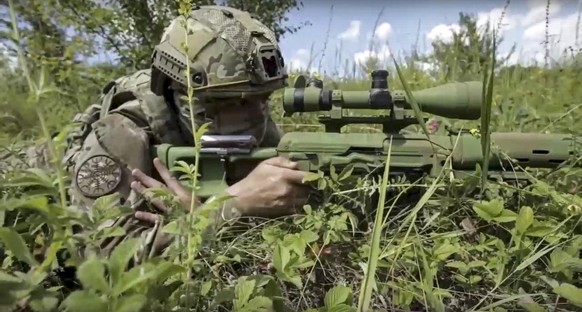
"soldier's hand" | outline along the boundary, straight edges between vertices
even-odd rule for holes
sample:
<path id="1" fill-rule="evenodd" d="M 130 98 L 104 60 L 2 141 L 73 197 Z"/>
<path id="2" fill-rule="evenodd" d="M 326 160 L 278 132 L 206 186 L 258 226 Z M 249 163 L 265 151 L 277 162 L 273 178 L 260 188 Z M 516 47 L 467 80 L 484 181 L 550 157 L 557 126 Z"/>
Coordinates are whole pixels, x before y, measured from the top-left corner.
<path id="1" fill-rule="evenodd" d="M 303 180 L 308 173 L 296 169 L 298 164 L 282 157 L 276 157 L 262 162 L 245 178 L 227 189 L 227 193 L 235 197 L 236 206 L 244 216 L 259 216 L 272 217 L 292 214 L 300 211 L 306 202 L 312 188 L 303 183 Z"/>
<path id="2" fill-rule="evenodd" d="M 158 198 L 154 198 L 150 190 L 152 188 L 167 188 L 172 193 L 177 196 L 183 206 L 188 209 L 191 204 L 191 193 L 184 187 L 180 183 L 176 178 L 172 176 L 170 172 L 157 157 L 153 162 L 155 167 L 164 183 L 161 182 L 147 175 L 138 169 L 133 170 L 132 174 L 135 180 L 131 185 L 132 189 L 140 193 L 144 196 L 162 213 L 169 213 L 169 208 Z M 159 215 L 153 213 L 142 211 L 137 211 L 134 216 L 140 220 L 152 223 L 158 222 Z"/>

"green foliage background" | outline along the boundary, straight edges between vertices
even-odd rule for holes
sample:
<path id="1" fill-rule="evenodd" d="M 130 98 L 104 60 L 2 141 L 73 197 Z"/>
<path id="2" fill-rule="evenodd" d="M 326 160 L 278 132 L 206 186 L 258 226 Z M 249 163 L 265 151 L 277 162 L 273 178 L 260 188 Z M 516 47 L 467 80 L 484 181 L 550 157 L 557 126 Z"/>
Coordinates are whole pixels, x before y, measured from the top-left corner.
<path id="1" fill-rule="evenodd" d="M 398 211 L 390 211 L 390 218 L 370 217 L 369 227 L 353 227 L 358 221 L 345 196 L 357 201 L 355 206 L 370 212 L 365 203 L 372 192 L 406 188 L 395 181 L 362 182 L 348 190 L 338 188 L 351 174 L 346 170 L 318 182 L 328 197 L 338 199 L 320 208 L 306 207 L 302 216 L 229 226 L 210 237 L 203 236 L 204 213 L 186 228 L 181 216 L 169 221 L 170 229 L 188 236 L 187 245 L 176 244 L 165 258 L 152 258 L 133 268 L 125 268 L 137 246 L 135 241 L 125 241 L 108 259 L 99 253 L 98 241 L 123 234 L 120 229 L 102 230 L 99 225 L 111 218 L 128 212 L 112 206 L 110 197 L 97 201 L 93 219 L 77 214 L 63 198 L 66 179 L 58 170 L 27 169 L 23 147 L 38 144 L 64 128 L 74 115 L 93 102 L 107 81 L 148 65 L 153 46 L 160 38 L 163 28 L 185 2 L 170 1 L 14 0 L 14 12 L 19 22 L 20 37 L 13 37 L 8 1 L 0 1 L 2 27 L 0 38 L 7 52 L 0 60 L 0 105 L 1 173 L 0 236 L 1 245 L 0 306 L 4 310 L 27 311 L 158 311 L 176 310 L 217 311 L 319 311 L 421 310 L 434 311 L 578 311 L 582 306 L 580 217 L 582 213 L 581 171 L 568 165 L 552 173 L 532 171 L 529 186 L 515 186 L 497 180 L 488 184 L 482 197 L 471 196 L 479 185 L 480 171 L 465 179 L 439 178 L 422 185 L 431 196 Z M 513 131 L 580 134 L 582 113 L 582 47 L 572 47 L 560 59 L 529 67 L 507 66 L 501 58 L 495 59 L 490 125 L 492 131 Z M 491 68 L 491 56 L 495 49 L 491 28 L 477 29 L 475 18 L 462 12 L 458 20 L 463 29 L 451 43 L 435 42 L 432 55 L 424 55 L 415 50 L 398 60 L 407 85 L 414 90 L 454 81 L 481 80 Z M 301 2 L 289 0 L 231 0 L 223 3 L 252 11 L 281 36 L 291 36 L 301 25 L 288 25 L 285 15 L 291 10 L 301 9 Z M 372 57 L 364 66 L 344 65 L 353 73 L 347 78 L 319 73 L 326 83 L 352 90 L 369 88 L 366 74 L 377 67 L 390 69 L 390 85 L 396 90 L 404 87 L 392 64 L 382 64 Z M 272 96 L 273 115 L 285 131 L 320 131 L 314 113 L 282 118 L 281 91 Z M 106 50 L 119 55 L 119 63 L 87 64 L 84 60 Z M 30 71 L 12 62 L 16 45 L 21 47 Z M 481 124 L 436 118 L 446 124 L 478 129 Z M 377 131 L 377 127 L 350 127 L 347 131 Z M 376 242 L 372 233 L 376 221 L 382 231 Z M 432 63 L 432 70 L 419 69 L 418 61 Z M 73 225 L 81 225 L 88 230 L 74 234 Z M 78 246 L 86 246 L 88 253 L 80 256 Z M 58 135 L 55 148 L 60 148 Z"/>

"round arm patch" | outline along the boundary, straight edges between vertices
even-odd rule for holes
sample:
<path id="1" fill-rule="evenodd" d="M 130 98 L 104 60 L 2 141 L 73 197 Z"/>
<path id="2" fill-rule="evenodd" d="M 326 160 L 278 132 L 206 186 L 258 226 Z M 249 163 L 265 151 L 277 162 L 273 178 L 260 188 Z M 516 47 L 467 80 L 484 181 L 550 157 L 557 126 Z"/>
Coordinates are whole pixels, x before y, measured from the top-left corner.
<path id="1" fill-rule="evenodd" d="M 131 188 L 132 177 L 131 171 L 137 168 L 150 175 L 152 163 L 149 140 L 146 132 L 130 119 L 120 114 L 109 114 L 92 124 L 92 130 L 85 140 L 75 160 L 76 164 L 72 173 L 73 182 L 69 191 L 73 203 L 78 204 L 87 210 L 92 206 L 95 200 L 103 196 L 119 192 L 121 204 L 131 206 L 138 198 Z"/>
<path id="2" fill-rule="evenodd" d="M 85 160 L 80 166 L 76 174 L 75 180 L 78 190 L 85 196 L 91 198 L 95 198 L 110 194 L 117 188 L 121 181 L 122 175 L 121 165 L 114 159 L 107 155 L 95 155 Z"/>

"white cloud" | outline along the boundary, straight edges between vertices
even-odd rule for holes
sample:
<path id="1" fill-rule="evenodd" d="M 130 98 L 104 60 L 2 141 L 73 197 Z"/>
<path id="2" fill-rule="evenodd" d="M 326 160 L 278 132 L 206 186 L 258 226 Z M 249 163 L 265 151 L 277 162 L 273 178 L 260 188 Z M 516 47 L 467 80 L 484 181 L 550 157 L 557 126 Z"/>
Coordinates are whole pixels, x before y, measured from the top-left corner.
<path id="1" fill-rule="evenodd" d="M 528 5 L 530 9 L 526 14 L 526 15 L 522 17 L 521 22 L 521 26 L 529 26 L 534 24 L 545 20 L 546 16 L 546 4 L 547 6 L 546 0 L 540 1 L 536 0 L 530 1 L 532 0 L 528 1 Z M 561 11 L 561 4 L 555 1 L 551 1 L 549 9 L 549 18 L 553 17 Z"/>
<path id="2" fill-rule="evenodd" d="M 358 52 L 354 54 L 354 61 L 359 65 L 363 65 L 369 59 L 373 57 L 378 59 L 379 63 L 383 63 L 387 61 L 391 55 L 387 45 L 383 45 L 380 49 L 375 50 L 366 50 Z"/>
<path id="3" fill-rule="evenodd" d="M 451 42 L 454 34 L 460 32 L 460 26 L 457 24 L 451 24 L 447 25 L 443 24 L 439 24 L 431 29 L 427 35 L 427 39 L 431 42 L 434 42 L 438 40 L 445 42 Z"/>
<path id="4" fill-rule="evenodd" d="M 512 15 L 508 9 L 505 13 L 503 8 L 495 8 L 488 12 L 479 12 L 477 15 L 477 27 L 480 29 L 488 24 L 489 24 L 490 28 L 497 30 L 497 35 L 502 35 L 506 31 L 512 30 L 518 26 L 519 22 L 522 18 L 521 15 Z"/>
<path id="5" fill-rule="evenodd" d="M 498 29 L 498 35 L 504 35 L 505 32 L 513 30 L 523 32 L 521 45 L 525 51 L 518 55 L 517 53 L 511 56 L 506 63 L 511 64 L 537 62 L 543 62 L 545 54 L 543 50 L 544 46 L 539 44 L 545 40 L 545 25 L 547 0 L 527 0 L 528 10 L 525 14 L 512 14 L 511 9 L 505 10 L 501 7 L 495 8 L 486 12 L 479 12 L 477 15 L 477 26 L 480 28 L 489 24 L 492 29 Z M 566 48 L 570 46 L 575 46 L 575 41 L 576 13 L 564 18 L 556 18 L 562 7 L 560 3 L 552 0 L 549 10 L 550 21 L 549 28 L 549 34 L 555 44 L 549 45 L 556 50 L 551 56 L 555 58 L 561 52 Z M 454 33 L 460 31 L 459 24 L 439 24 L 429 31 L 426 36 L 430 43 L 440 39 L 445 42 L 451 42 Z M 524 30 L 523 31 L 523 27 L 528 27 Z M 582 33 L 582 29 L 578 32 Z"/>
<path id="6" fill-rule="evenodd" d="M 393 31 L 392 27 L 389 23 L 385 22 L 384 22 L 377 27 L 375 31 L 375 36 L 379 39 L 385 41 L 389 38 Z"/>
<path id="7" fill-rule="evenodd" d="M 578 25 L 578 17 L 578 13 L 574 13 L 567 16 L 550 19 L 548 26 L 548 34 L 550 43 L 549 47 L 551 51 L 551 56 L 556 57 L 569 47 L 578 48 L 582 47 L 582 40 L 576 39 L 576 33 L 582 34 L 582 25 Z M 540 21 L 524 30 L 523 37 L 526 41 L 525 46 L 536 52 L 543 51 L 546 33 L 546 21 Z M 578 27 L 578 31 L 576 31 L 577 25 Z"/>
<path id="8" fill-rule="evenodd" d="M 526 15 L 522 18 L 521 23 L 522 26 L 528 26 L 544 20 L 546 19 L 546 6 L 541 6 L 535 7 L 528 11 Z M 562 8 L 559 2 L 554 2 L 550 5 L 549 18 L 553 17 L 560 12 Z"/>
<path id="9" fill-rule="evenodd" d="M 306 49 L 300 49 L 295 52 L 293 57 L 287 62 L 288 70 L 289 72 L 294 71 L 305 71 L 309 65 L 310 59 L 311 58 L 310 51 Z M 309 72 L 316 72 L 316 69 L 313 67 L 311 67 Z M 313 65 L 314 60 L 311 60 L 312 65 Z"/>
<path id="10" fill-rule="evenodd" d="M 501 35 L 506 31 L 511 30 L 517 27 L 521 18 L 521 15 L 511 15 L 507 10 L 504 14 L 503 8 L 495 8 L 487 12 L 479 12 L 477 15 L 477 27 L 481 28 L 489 24 L 492 29 L 497 29 L 498 25 L 502 27 L 497 34 Z M 451 24 L 440 24 L 434 27 L 427 33 L 426 37 L 430 42 L 434 42 L 438 40 L 445 42 L 451 42 L 454 34 L 458 33 L 461 29 L 459 24 L 455 23 Z"/>
<path id="11" fill-rule="evenodd" d="M 340 39 L 354 40 L 358 38 L 360 34 L 361 25 L 361 21 L 357 20 L 354 20 L 350 22 L 350 26 L 345 31 L 341 33 L 338 37 Z"/>
<path id="12" fill-rule="evenodd" d="M 498 34 L 502 36 L 504 32 L 518 28 L 520 26 L 531 26 L 540 22 L 545 22 L 547 0 L 528 0 L 527 3 L 529 10 L 524 14 L 512 14 L 511 9 L 506 10 L 502 7 L 495 8 L 487 12 L 479 12 L 477 15 L 477 26 L 481 28 L 489 24 L 493 30 L 499 27 Z M 427 35 L 427 39 L 432 42 L 438 39 L 446 42 L 450 42 L 453 33 L 457 32 L 461 29 L 457 23 L 447 25 L 440 24 L 431 29 Z M 552 17 L 559 13 L 561 9 L 561 3 L 554 1 L 550 3 L 549 16 Z"/>

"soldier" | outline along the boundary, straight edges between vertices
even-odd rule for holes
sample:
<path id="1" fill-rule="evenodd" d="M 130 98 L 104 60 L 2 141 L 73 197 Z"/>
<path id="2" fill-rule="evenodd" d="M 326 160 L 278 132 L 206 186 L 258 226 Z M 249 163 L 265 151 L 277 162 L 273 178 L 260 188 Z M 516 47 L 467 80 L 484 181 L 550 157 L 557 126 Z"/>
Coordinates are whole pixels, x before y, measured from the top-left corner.
<path id="1" fill-rule="evenodd" d="M 181 47 L 186 40 L 183 17 L 176 18 L 168 27 L 154 53 L 150 70 L 142 70 L 107 85 L 104 89 L 100 104 L 91 106 L 75 119 L 83 125 L 71 138 L 71 145 L 63 161 L 71 173 L 72 183 L 69 194 L 73 203 L 88 210 L 96 199 L 118 191 L 122 205 L 130 206 L 137 211 L 134 216 L 116 221 L 124 226 L 129 235 L 146 235 L 153 232 L 148 223 L 156 223 L 158 217 L 156 213 L 142 211 L 143 196 L 152 187 L 166 187 L 179 197 L 186 206 L 191 202 L 190 193 L 179 184 L 159 160 L 151 158 L 153 144 L 167 143 L 179 145 L 193 145 L 190 116 L 194 116 L 197 126 L 212 120 L 209 132 L 213 134 L 249 134 L 254 136 L 261 146 L 276 146 L 280 138 L 280 132 L 269 115 L 268 99 L 272 92 L 285 86 L 287 77 L 282 56 L 273 32 L 246 12 L 223 6 L 201 6 L 193 10 L 188 19 L 187 52 Z M 278 157 L 263 162 L 242 180 L 225 191 L 234 198 L 223 203 L 217 217 L 226 220 L 240 216 L 277 216 L 289 214 L 304 204 L 310 189 L 301 183 L 306 173 L 296 170 L 296 164 L 286 159 Z M 194 112 L 183 98 L 187 93 L 188 82 L 185 77 L 187 59 L 191 60 L 190 81 L 196 100 Z M 142 251 L 149 253 L 148 248 L 161 249 L 155 239 L 150 239 Z M 154 201 L 161 214 L 167 210 L 160 202 Z M 106 246 L 106 250 L 115 246 L 119 241 L 112 241 Z M 156 170 L 163 183 L 153 178 Z"/>

